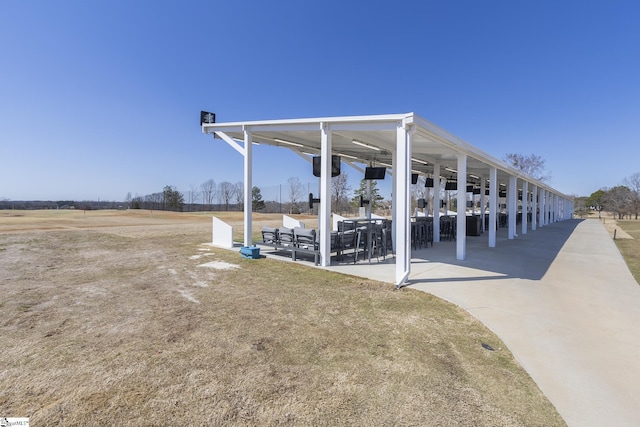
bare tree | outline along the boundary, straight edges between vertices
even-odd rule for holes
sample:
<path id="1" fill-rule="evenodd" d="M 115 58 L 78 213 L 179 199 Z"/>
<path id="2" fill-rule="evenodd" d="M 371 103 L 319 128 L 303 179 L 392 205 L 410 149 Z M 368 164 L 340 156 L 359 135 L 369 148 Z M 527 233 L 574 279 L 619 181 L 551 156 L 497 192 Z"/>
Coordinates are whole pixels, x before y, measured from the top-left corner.
<path id="1" fill-rule="evenodd" d="M 235 185 L 235 196 L 237 207 L 239 211 L 243 211 L 244 193 L 244 186 L 243 182 L 237 182 Z"/>
<path id="2" fill-rule="evenodd" d="M 545 160 L 540 156 L 533 154 L 525 155 L 517 153 L 508 153 L 502 158 L 505 162 L 514 168 L 538 180 L 543 182 L 547 181 L 551 178 L 551 174 L 546 171 L 545 164 Z"/>
<path id="3" fill-rule="evenodd" d="M 331 182 L 332 196 L 332 208 L 335 212 L 342 213 L 349 210 L 349 194 L 351 190 L 351 187 L 348 182 L 348 176 L 346 172 L 342 172 L 341 174 L 337 176 L 332 178 Z"/>
<path id="4" fill-rule="evenodd" d="M 193 210 L 193 205 L 196 204 L 199 197 L 199 193 L 198 186 L 191 183 L 190 188 L 190 189 L 188 193 L 188 197 L 189 211 Z"/>
<path id="5" fill-rule="evenodd" d="M 225 210 L 228 211 L 230 202 L 233 198 L 236 190 L 236 186 L 230 182 L 224 181 L 219 184 L 218 189 L 218 198 L 219 202 L 225 206 Z"/>
<path id="6" fill-rule="evenodd" d="M 299 213 L 299 203 L 302 198 L 303 194 L 303 186 L 298 177 L 291 177 L 287 180 L 289 188 L 289 199 L 290 203 L 289 212 L 290 214 L 295 213 Z"/>
<path id="7" fill-rule="evenodd" d="M 606 191 L 603 196 L 603 202 L 605 209 L 615 215 L 619 219 L 624 219 L 624 216 L 631 213 L 633 200 L 633 193 L 629 187 L 619 185 Z"/>
<path id="8" fill-rule="evenodd" d="M 636 221 L 638 219 L 638 215 L 640 208 L 640 172 L 632 175 L 624 180 L 624 184 L 630 189 L 633 194 L 631 195 L 632 199 L 631 202 L 632 208 L 634 212 Z"/>
<path id="9" fill-rule="evenodd" d="M 216 196 L 216 189 L 217 189 L 215 181 L 212 179 L 210 179 L 201 184 L 201 186 L 203 197 L 203 204 L 210 209 L 213 202 Z"/>

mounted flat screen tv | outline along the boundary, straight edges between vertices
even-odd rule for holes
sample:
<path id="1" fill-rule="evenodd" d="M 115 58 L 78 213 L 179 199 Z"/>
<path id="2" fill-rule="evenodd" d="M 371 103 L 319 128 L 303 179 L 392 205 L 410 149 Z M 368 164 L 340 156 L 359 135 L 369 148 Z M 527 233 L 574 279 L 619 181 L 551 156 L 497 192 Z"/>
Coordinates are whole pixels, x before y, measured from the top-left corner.
<path id="1" fill-rule="evenodd" d="M 501 190 L 500 192 L 499 190 L 499 197 L 503 197 L 502 198 L 507 196 L 507 192 L 505 190 Z"/>
<path id="2" fill-rule="evenodd" d="M 446 191 L 457 190 L 457 182 L 453 181 L 450 181 L 445 184 L 445 189 Z"/>
<path id="3" fill-rule="evenodd" d="M 481 189 L 479 188 L 474 188 L 472 192 L 475 195 L 480 195 L 481 193 Z"/>
<path id="4" fill-rule="evenodd" d="M 426 178 L 425 183 L 425 187 L 432 188 L 434 187 L 434 179 L 432 178 Z"/>
<path id="5" fill-rule="evenodd" d="M 412 173 L 412 178 L 411 176 L 412 184 L 417 184 L 419 175 L 414 173 Z"/>
<path id="6" fill-rule="evenodd" d="M 365 172 L 365 180 L 383 180 L 385 177 L 386 171 L 386 167 L 366 167 Z"/>
<path id="7" fill-rule="evenodd" d="M 332 155 L 331 173 L 331 177 L 335 177 L 340 175 L 341 171 L 341 161 L 340 156 L 336 155 Z M 313 174 L 316 178 L 321 176 L 321 156 L 317 156 L 313 158 Z"/>
<path id="8" fill-rule="evenodd" d="M 473 192 L 474 187 L 472 186 L 474 185 L 467 185 L 466 190 L 467 193 L 469 193 Z"/>

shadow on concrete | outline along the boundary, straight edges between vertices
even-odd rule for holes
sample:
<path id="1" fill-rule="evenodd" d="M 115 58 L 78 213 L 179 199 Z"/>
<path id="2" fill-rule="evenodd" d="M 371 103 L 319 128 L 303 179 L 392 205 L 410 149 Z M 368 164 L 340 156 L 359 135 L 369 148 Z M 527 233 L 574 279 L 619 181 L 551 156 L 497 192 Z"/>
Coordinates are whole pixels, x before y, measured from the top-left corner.
<path id="1" fill-rule="evenodd" d="M 534 231 L 530 230 L 524 235 L 520 235 L 508 240 L 506 228 L 498 230 L 495 248 L 488 248 L 488 232 L 476 237 L 471 236 L 467 237 L 466 259 L 462 261 L 456 259 L 456 242 L 437 242 L 434 247 L 425 248 L 413 252 L 411 277 L 407 286 L 418 283 L 498 280 L 509 278 L 517 278 L 533 280 L 539 280 L 544 276 L 562 248 L 582 220 L 574 219 L 547 225 Z M 429 277 L 434 269 L 427 269 L 421 272 L 421 266 L 435 263 L 442 264 L 450 274 L 446 276 L 441 275 Z"/>

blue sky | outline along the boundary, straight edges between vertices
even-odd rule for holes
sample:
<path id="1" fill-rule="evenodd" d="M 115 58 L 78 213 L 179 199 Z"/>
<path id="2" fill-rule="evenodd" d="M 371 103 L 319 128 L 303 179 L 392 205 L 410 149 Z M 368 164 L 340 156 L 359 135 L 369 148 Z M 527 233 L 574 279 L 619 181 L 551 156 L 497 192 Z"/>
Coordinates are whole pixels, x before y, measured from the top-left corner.
<path id="1" fill-rule="evenodd" d="M 632 1 L 430 1 L 201 1 L 42 1 L 2 0 L 0 10 L 0 197 L 15 200 L 123 200 L 127 192 L 142 195 L 159 191 L 167 184 L 185 192 L 209 179 L 234 182 L 242 181 L 242 158 L 225 144 L 200 133 L 199 110 L 216 111 L 218 121 L 229 121 L 414 112 L 496 157 L 512 152 L 542 155 L 553 177 L 549 184 L 567 194 L 587 195 L 600 188 L 613 186 L 640 169 L 640 3 Z M 309 164 L 287 151 L 257 145 L 253 184 L 274 189 L 292 176 L 315 184 Z M 346 169 L 356 188 L 357 172 Z"/>

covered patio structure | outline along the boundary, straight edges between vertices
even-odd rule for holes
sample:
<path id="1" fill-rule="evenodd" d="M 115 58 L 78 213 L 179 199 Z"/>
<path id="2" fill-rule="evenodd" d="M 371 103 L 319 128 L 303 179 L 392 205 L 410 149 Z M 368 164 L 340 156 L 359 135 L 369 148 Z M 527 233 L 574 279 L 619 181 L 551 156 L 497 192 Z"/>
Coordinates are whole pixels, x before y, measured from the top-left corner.
<path id="1" fill-rule="evenodd" d="M 224 141 L 238 151 L 244 158 L 244 195 L 250 195 L 252 188 L 252 144 L 257 143 L 282 147 L 293 151 L 311 163 L 314 156 L 320 156 L 319 239 L 320 264 L 325 267 L 331 265 L 331 190 L 332 156 L 339 156 L 341 161 L 362 172 L 361 165 L 388 168 L 392 176 L 392 230 L 395 255 L 395 283 L 397 287 L 403 286 L 408 279 L 411 269 L 411 196 L 412 174 L 419 174 L 434 179 L 433 201 L 428 208 L 433 219 L 434 242 L 439 242 L 441 191 L 445 182 L 457 182 L 457 220 L 456 258 L 464 261 L 466 257 L 466 209 L 468 197 L 467 189 L 479 194 L 483 229 L 487 215 L 488 248 L 496 247 L 497 216 L 499 212 L 499 200 L 506 198 L 507 228 L 508 239 L 518 238 L 517 222 L 518 200 L 521 200 L 521 212 L 520 233 L 525 234 L 545 225 L 573 217 L 573 200 L 547 185 L 515 169 L 498 159 L 482 151 L 413 113 L 400 114 L 214 123 L 202 122 L 202 131 Z M 252 245 L 252 199 L 247 196 L 244 201 L 244 245 Z M 488 214 L 484 208 L 488 203 Z"/>

